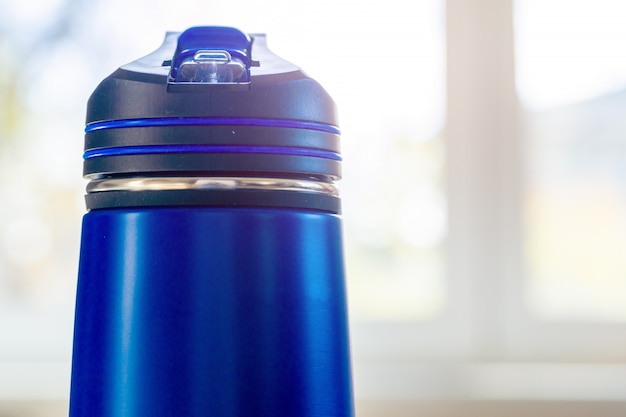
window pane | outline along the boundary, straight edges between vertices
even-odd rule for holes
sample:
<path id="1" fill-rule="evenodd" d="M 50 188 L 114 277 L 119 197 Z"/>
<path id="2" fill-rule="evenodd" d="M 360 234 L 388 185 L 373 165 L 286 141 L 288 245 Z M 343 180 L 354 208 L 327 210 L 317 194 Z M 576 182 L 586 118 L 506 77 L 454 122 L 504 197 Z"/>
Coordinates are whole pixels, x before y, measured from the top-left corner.
<path id="1" fill-rule="evenodd" d="M 361 43 L 350 56 L 355 71 L 340 85 L 328 84 L 339 105 L 343 133 L 344 177 L 342 185 L 349 293 L 352 318 L 359 320 L 410 320 L 430 318 L 442 310 L 444 301 L 443 241 L 446 235 L 447 221 L 443 182 L 444 151 L 439 133 L 444 119 L 444 75 L 443 2 L 439 0 L 412 2 L 397 0 L 388 3 L 372 3 L 362 16 L 372 16 L 372 20 L 355 30 Z"/>
<path id="2" fill-rule="evenodd" d="M 526 240 L 525 245 L 528 264 L 528 297 L 530 310 L 539 318 L 559 320 L 626 320 L 626 304 L 623 299 L 626 288 L 626 153 L 624 139 L 626 132 L 626 119 L 623 112 L 626 107 L 626 55 L 623 50 L 626 33 L 626 3 L 620 1 L 594 0 L 567 2 L 552 0 L 518 0 L 516 13 L 518 90 L 524 107 L 528 110 L 526 136 L 527 159 L 525 209 Z"/>

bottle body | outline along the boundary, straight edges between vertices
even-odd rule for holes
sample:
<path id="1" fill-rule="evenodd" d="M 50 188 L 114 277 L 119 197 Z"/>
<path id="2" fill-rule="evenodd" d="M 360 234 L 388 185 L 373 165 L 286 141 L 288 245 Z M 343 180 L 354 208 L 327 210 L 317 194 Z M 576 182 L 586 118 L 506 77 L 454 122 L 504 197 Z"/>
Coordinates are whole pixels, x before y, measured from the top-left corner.
<path id="1" fill-rule="evenodd" d="M 87 102 L 83 175 L 88 181 L 82 237 L 76 309 L 70 408 L 70 417 L 346 417 L 353 416 L 339 198 L 336 182 L 342 177 L 336 105 L 324 89 L 296 66 L 270 52 L 263 34 L 249 35 L 230 27 L 192 27 L 181 33 L 169 32 L 159 49 L 116 70 L 98 85 Z"/>
<path id="2" fill-rule="evenodd" d="M 352 416 L 352 402 L 340 218 L 334 214 L 311 210 L 286 208 L 200 207 L 143 207 L 92 210 L 84 216 L 77 298 L 70 413 L 72 417 L 204 416 Z"/>

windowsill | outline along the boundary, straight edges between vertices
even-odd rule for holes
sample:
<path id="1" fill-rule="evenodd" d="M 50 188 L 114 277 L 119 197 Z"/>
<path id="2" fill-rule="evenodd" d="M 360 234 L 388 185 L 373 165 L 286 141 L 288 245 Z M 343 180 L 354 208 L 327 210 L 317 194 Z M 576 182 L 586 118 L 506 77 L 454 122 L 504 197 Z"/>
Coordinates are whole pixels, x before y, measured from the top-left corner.
<path id="1" fill-rule="evenodd" d="M 354 374 L 356 398 L 366 401 L 384 402 L 425 401 L 437 400 L 472 401 L 626 401 L 626 363 L 565 363 L 513 362 L 442 362 L 424 363 L 396 361 L 355 361 Z"/>
<path id="2" fill-rule="evenodd" d="M 359 417 L 378 417 L 383 416 L 406 417 L 461 417 L 525 417 L 530 416 L 553 417 L 586 417 L 591 416 L 614 417 L 623 417 L 626 413 L 626 402 L 555 401 L 383 401 L 357 401 L 355 415 Z M 68 405 L 67 400 L 56 400 L 54 401 L 0 401 L 0 415 L 15 417 L 67 417 Z"/>
<path id="3" fill-rule="evenodd" d="M 383 416 L 406 417 L 456 417 L 460 416 L 467 417 L 527 417 L 531 416 L 552 417 L 587 417 L 591 416 L 614 417 L 623 417 L 626 413 L 626 402 L 599 402 L 577 401 L 467 401 L 455 402 L 409 401 L 383 402 L 357 401 L 356 416 L 361 417 L 378 417 Z"/>
<path id="4" fill-rule="evenodd" d="M 489 401 L 538 402 L 547 401 L 626 402 L 626 363 L 509 363 L 505 362 L 465 363 L 449 363 L 362 362 L 354 361 L 355 399 L 359 402 L 388 404 L 395 403 L 433 401 Z M 15 401 L 29 402 L 38 401 L 66 401 L 69 395 L 70 363 L 66 361 L 23 361 L 19 362 L 0 362 L 0 403 Z"/>

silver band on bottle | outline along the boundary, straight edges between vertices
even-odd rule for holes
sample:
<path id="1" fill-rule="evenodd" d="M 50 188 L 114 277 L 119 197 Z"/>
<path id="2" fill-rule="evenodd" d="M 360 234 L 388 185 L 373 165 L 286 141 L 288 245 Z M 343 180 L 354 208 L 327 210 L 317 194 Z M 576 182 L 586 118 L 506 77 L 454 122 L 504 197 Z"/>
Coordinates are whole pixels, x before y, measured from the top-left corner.
<path id="1" fill-rule="evenodd" d="M 137 177 L 135 178 L 104 178 L 91 180 L 87 186 L 87 193 L 96 193 L 114 191 L 157 191 L 180 190 L 239 190 L 246 189 L 250 190 L 285 191 L 317 193 L 339 197 L 338 187 L 332 183 L 314 180 L 246 177 Z"/>

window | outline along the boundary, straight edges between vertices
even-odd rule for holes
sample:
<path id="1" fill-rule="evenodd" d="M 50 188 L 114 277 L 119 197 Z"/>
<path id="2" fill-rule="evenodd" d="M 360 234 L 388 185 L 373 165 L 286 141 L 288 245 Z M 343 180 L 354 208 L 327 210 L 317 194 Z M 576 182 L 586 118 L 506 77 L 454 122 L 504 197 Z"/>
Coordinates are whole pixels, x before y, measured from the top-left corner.
<path id="1" fill-rule="evenodd" d="M 620 92 L 623 87 L 623 57 L 614 41 L 624 39 L 620 24 L 625 14 L 620 2 L 549 2 L 543 1 L 449 0 L 446 5 L 447 113 L 444 132 L 448 218 L 448 233 L 446 242 L 447 298 L 443 314 L 429 321 L 390 325 L 383 328 L 356 328 L 357 353 L 362 355 L 357 381 L 374 381 L 388 377 L 389 385 L 362 382 L 362 395 L 385 400 L 435 398 L 519 400 L 623 400 L 623 385 L 618 377 L 623 367 L 626 329 L 619 295 L 624 284 L 623 258 L 620 254 L 624 219 Z M 383 345 L 392 360 L 370 347 L 376 333 L 391 341 Z"/>
<path id="2" fill-rule="evenodd" d="M 528 264 L 528 301 L 532 314 L 545 320 L 620 322 L 626 321 L 626 306 L 621 296 L 626 290 L 626 257 L 621 253 L 626 244 L 626 182 L 622 132 L 626 131 L 626 121 L 620 111 L 626 101 L 626 59 L 621 52 L 626 33 L 622 22 L 626 12 L 625 4 L 613 1 L 591 2 L 578 1 L 565 6 L 560 1 L 518 1 L 518 90 L 527 114 L 527 150 L 525 208 L 525 220 L 528 232 L 525 244 Z"/>
<path id="3" fill-rule="evenodd" d="M 0 400 L 67 398 L 73 306 L 83 188 L 80 162 L 84 105 L 95 85 L 118 66 L 156 49 L 165 29 L 179 30 L 197 24 L 225 24 L 268 34 L 269 48 L 299 65 L 331 92 L 340 110 L 344 163 L 342 189 L 357 402 L 424 399 L 517 400 L 624 400 L 626 294 L 626 237 L 626 163 L 623 146 L 626 60 L 623 50 L 625 10 L 620 1 L 496 0 L 392 0 L 385 2 L 347 0 L 190 3 L 176 8 L 165 2 L 96 1 L 85 4 L 58 0 L 34 10 L 14 0 L 0 6 L 0 196 L 0 217 L 11 221 L 0 224 L 0 330 L 10 342 L 0 343 Z"/>

